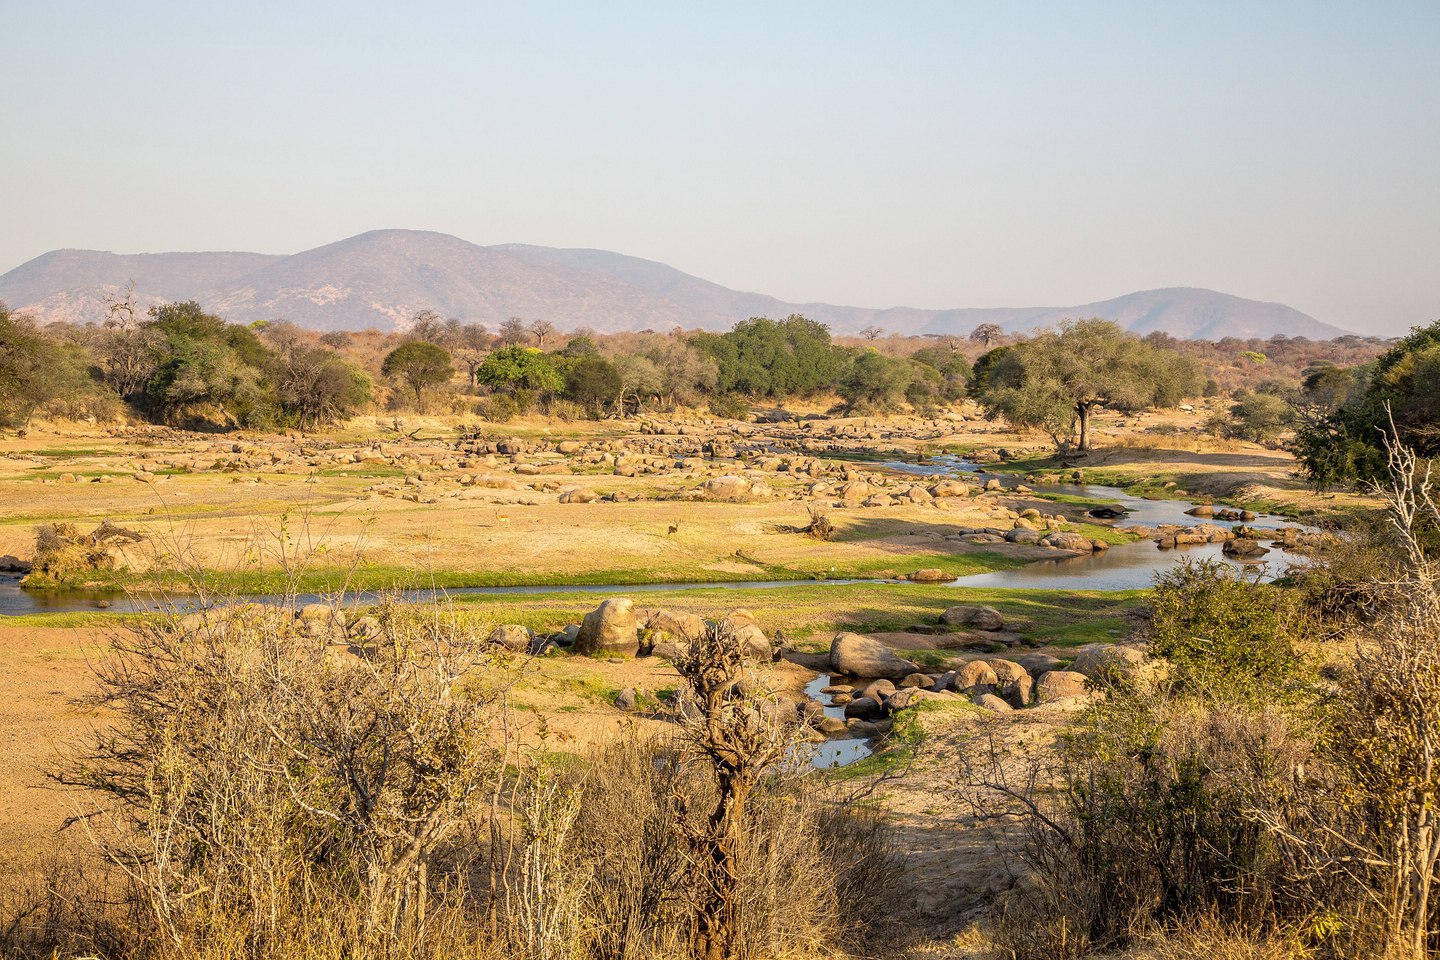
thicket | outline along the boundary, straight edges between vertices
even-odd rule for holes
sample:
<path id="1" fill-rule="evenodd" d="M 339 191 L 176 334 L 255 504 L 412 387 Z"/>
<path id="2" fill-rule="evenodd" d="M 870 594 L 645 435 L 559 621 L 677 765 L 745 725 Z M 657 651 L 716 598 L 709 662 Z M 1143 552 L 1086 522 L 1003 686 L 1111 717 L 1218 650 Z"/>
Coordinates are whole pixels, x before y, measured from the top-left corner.
<path id="1" fill-rule="evenodd" d="M 100 689 L 92 704 L 107 719 L 55 777 L 74 792 L 80 820 L 108 868 L 42 877 L 0 917 L 0 954 L 19 957 L 90 956 L 224 960 L 247 957 L 370 958 L 474 956 L 521 960 L 643 960 L 678 957 L 871 956 L 897 948 L 904 932 L 886 924 L 900 879 L 887 826 L 788 765 L 797 721 L 747 668 L 733 632 L 714 628 L 680 665 L 683 687 L 672 735 L 633 736 L 570 758 L 548 752 L 545 737 L 521 743 L 508 698 L 527 664 L 488 643 L 487 632 L 451 617 L 445 609 L 383 605 L 360 625 L 344 611 L 241 605 L 141 622 L 116 637 L 112 655 L 97 666 Z"/>
<path id="2" fill-rule="evenodd" d="M 1202 955 L 1260 945 L 1277 957 L 1420 959 L 1440 953 L 1440 894 L 1435 884 L 1440 858 L 1440 571 L 1421 532 L 1440 520 L 1431 472 L 1412 452 L 1392 441 L 1387 446 L 1389 537 L 1339 559 L 1339 576 L 1313 572 L 1297 590 L 1249 581 L 1215 564 L 1189 564 L 1157 581 L 1149 639 L 1162 670 L 1116 675 L 1067 740 L 1055 766 L 975 765 L 971 799 L 1018 830 L 1022 882 L 998 910 L 999 941 L 1017 958 L 1074 958 L 1160 936 Z M 1316 645 L 1328 627 L 1352 641 L 1344 652 Z M 1354 590 L 1356 560 L 1378 555 L 1361 591 Z M 1328 653 L 1341 659 L 1318 672 L 1310 658 Z M 1341 610 L 1345 618 L 1317 624 L 1318 615 Z"/>

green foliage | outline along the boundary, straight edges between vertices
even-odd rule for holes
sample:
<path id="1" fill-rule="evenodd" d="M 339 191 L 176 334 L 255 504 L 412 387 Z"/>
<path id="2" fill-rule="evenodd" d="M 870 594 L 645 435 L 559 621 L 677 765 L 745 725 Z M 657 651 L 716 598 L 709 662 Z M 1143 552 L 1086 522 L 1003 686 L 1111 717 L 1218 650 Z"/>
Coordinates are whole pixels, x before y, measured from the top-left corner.
<path id="1" fill-rule="evenodd" d="M 77 349 L 61 347 L 41 334 L 29 320 L 13 314 L 0 302 L 0 427 L 16 427 L 24 425 L 38 408 L 62 401 L 71 401 L 94 392 L 93 385 L 86 371 L 83 355 Z"/>
<path id="2" fill-rule="evenodd" d="M 1214 560 L 1184 561 L 1168 572 L 1157 575 L 1152 601 L 1151 654 L 1167 659 L 1175 668 L 1175 680 L 1186 690 L 1242 699 L 1280 699 L 1302 674 L 1303 661 L 1291 642 L 1290 628 L 1295 616 L 1285 592 Z"/>
<path id="3" fill-rule="evenodd" d="M 1243 392 L 1236 396 L 1236 402 L 1230 407 L 1227 431 L 1232 435 L 1260 442 L 1273 440 L 1291 424 L 1295 412 L 1290 404 L 1280 397 L 1269 393 L 1259 392 Z"/>
<path id="4" fill-rule="evenodd" d="M 838 391 L 849 410 L 860 412 L 886 412 L 898 409 L 906 398 L 906 391 L 915 379 L 915 371 L 908 363 L 885 356 L 870 348 L 855 356 L 839 382 Z"/>
<path id="5" fill-rule="evenodd" d="M 386 356 L 382 364 L 382 374 L 388 378 L 406 383 L 413 390 L 417 406 L 421 404 L 424 389 L 448 382 L 454 374 L 450 354 L 442 348 L 434 344 L 422 341 L 412 341 L 397 348 Z"/>
<path id="6" fill-rule="evenodd" d="M 493 389 L 510 391 L 521 389 L 544 393 L 554 393 L 563 390 L 565 385 L 562 375 L 551 362 L 550 358 L 538 349 L 517 346 L 506 347 L 496 351 L 486 358 L 477 371 L 478 382 Z"/>
<path id="7" fill-rule="evenodd" d="M 1347 384 L 1344 370 L 1319 369 L 1306 377 L 1305 392 L 1320 404 L 1335 404 L 1335 409 L 1298 429 L 1294 448 L 1308 481 L 1317 489 L 1355 481 L 1376 481 L 1386 476 L 1386 460 L 1382 438 L 1389 430 L 1391 416 L 1400 441 L 1425 459 L 1440 457 L 1440 321 L 1414 330 L 1367 368 L 1348 371 L 1351 381 Z"/>
<path id="8" fill-rule="evenodd" d="M 514 419 L 520 412 L 518 406 L 513 398 L 506 394 L 496 394 L 476 402 L 474 411 L 477 415 L 492 423 L 505 423 Z"/>
<path id="9" fill-rule="evenodd" d="M 832 343 L 827 326 L 797 315 L 792 315 L 780 321 L 759 317 L 743 321 L 726 334 L 697 334 L 691 342 L 718 363 L 717 388 L 724 393 L 737 392 L 750 396 L 780 400 L 793 396 L 808 397 L 835 386 L 843 365 L 843 354 Z"/>
<path id="10" fill-rule="evenodd" d="M 1077 432 L 1079 449 L 1089 449 L 1088 419 L 1093 408 L 1103 406 L 1130 411 L 1152 406 L 1173 406 L 1185 396 L 1197 394 L 1202 387 L 1197 360 L 1131 335 L 1112 322 L 1096 319 L 1064 322 L 1059 331 L 1044 331 L 1026 342 L 986 354 L 976 366 L 976 380 L 981 386 L 981 399 L 991 417 L 1003 416 L 1014 425 L 1044 430 L 1061 447 Z"/>
<path id="11" fill-rule="evenodd" d="M 273 426 L 277 420 L 277 400 L 264 372 L 269 353 L 252 329 L 226 324 L 220 317 L 206 313 L 194 300 L 152 307 L 146 328 L 151 334 L 157 362 L 144 388 L 147 404 L 166 422 L 181 424 L 202 423 L 259 428 Z"/>
<path id="12" fill-rule="evenodd" d="M 581 354 L 579 359 L 570 361 L 565 368 L 564 396 L 598 415 L 604 412 L 619 397 L 622 387 L 622 380 L 619 372 L 612 363 L 597 354 Z"/>

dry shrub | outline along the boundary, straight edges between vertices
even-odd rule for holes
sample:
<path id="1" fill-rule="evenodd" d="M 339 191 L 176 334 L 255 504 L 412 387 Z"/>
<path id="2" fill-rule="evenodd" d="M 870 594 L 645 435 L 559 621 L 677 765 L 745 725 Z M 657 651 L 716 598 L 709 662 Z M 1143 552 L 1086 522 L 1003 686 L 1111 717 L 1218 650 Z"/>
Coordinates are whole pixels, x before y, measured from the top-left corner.
<path id="1" fill-rule="evenodd" d="M 423 944 L 434 900 L 444 900 L 482 847 L 472 829 L 473 817 L 499 779 L 504 753 L 489 732 L 499 713 L 499 690 L 484 681 L 489 655 L 484 635 L 465 631 L 443 615 L 389 608 L 378 617 L 384 633 L 362 656 L 311 632 L 285 610 L 243 605 L 230 610 L 137 625 L 115 639 L 115 655 L 99 667 L 100 692 L 94 700 L 118 717 L 59 778 L 97 803 L 85 816 L 108 859 L 130 879 L 131 896 L 142 903 L 156 939 L 191 956 L 267 955 L 296 948 L 361 956 L 390 951 L 395 942 Z"/>
<path id="2" fill-rule="evenodd" d="M 115 548 L 122 544 L 139 542 L 145 538 L 142 534 L 113 524 L 108 519 L 86 535 L 73 524 L 64 522 L 37 526 L 35 530 L 35 547 L 31 573 L 26 578 L 27 587 L 61 584 L 81 576 L 114 570 L 116 566 Z"/>
<path id="3" fill-rule="evenodd" d="M 58 777 L 89 806 L 80 822 L 105 856 L 102 876 L 56 871 L 17 894 L 0 915 L 5 955 L 224 960 L 285 956 L 312 960 L 481 957 L 509 960 L 654 960 L 688 956 L 712 877 L 694 840 L 705 835 L 721 789 L 675 737 L 633 738 L 572 760 L 518 747 L 505 703 L 513 666 L 487 645 L 485 628 L 468 629 L 442 609 L 385 605 L 374 615 L 380 631 L 359 650 L 343 641 L 344 611 L 299 617 L 284 607 L 239 606 L 135 624 L 114 638 L 115 653 L 98 667 L 101 689 L 94 701 L 112 720 Z M 819 792 L 819 783 L 772 762 L 758 766 L 739 830 L 733 940 L 725 959 L 888 954 L 896 938 L 881 925 L 901 887 L 886 825 Z M 740 718 L 767 715 L 775 700 L 737 687 L 726 699 Z"/>

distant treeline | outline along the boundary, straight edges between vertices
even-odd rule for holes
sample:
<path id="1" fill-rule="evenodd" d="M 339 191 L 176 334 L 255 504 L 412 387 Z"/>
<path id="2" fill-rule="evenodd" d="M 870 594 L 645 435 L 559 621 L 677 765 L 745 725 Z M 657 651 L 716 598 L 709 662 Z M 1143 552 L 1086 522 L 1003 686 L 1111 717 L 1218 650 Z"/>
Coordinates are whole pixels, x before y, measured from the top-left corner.
<path id="1" fill-rule="evenodd" d="M 403 332 L 313 332 L 280 320 L 231 325 L 191 300 L 139 311 L 127 300 L 117 300 L 105 325 L 55 324 L 42 328 L 0 306 L 0 425 L 15 427 L 37 415 L 108 419 L 126 414 L 189 429 L 314 429 L 363 411 L 408 410 L 478 415 L 499 423 L 532 410 L 569 418 L 611 416 L 688 407 L 739 417 L 754 405 L 820 401 L 852 413 L 912 412 L 929 415 L 969 396 L 1018 423 L 1058 432 L 1081 428 L 1090 405 L 1171 405 L 1183 396 L 1293 391 L 1316 365 L 1346 367 L 1368 362 L 1389 346 L 1386 341 L 1355 337 L 1324 341 L 1277 337 L 1264 341 L 1183 342 L 1159 333 L 1137 338 L 1112 324 L 1086 321 L 1060 341 L 1007 335 L 995 325 L 982 325 L 966 337 L 900 337 L 872 329 L 855 338 L 834 338 L 826 326 L 801 316 L 747 319 L 725 333 L 673 331 L 601 335 L 584 329 L 563 333 L 548 321 L 509 320 L 494 331 L 422 310 Z M 1108 365 L 1085 374 L 1108 379 L 1089 400 L 1044 394 L 1050 373 L 1080 340 L 1099 345 Z M 1138 370 L 1148 389 L 1130 390 Z"/>

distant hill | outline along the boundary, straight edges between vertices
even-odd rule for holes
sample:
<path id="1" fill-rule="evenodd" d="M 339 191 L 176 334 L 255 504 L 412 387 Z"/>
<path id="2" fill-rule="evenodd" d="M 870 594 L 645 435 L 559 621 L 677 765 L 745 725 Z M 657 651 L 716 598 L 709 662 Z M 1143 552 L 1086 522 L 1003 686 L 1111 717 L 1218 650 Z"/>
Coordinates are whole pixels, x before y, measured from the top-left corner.
<path id="1" fill-rule="evenodd" d="M 105 318 L 104 298 L 121 294 L 131 280 L 140 306 L 191 298 L 234 322 L 284 318 L 314 329 L 396 329 L 423 308 L 492 327 L 513 316 L 550 320 L 562 329 L 588 326 L 602 332 L 680 327 L 724 330 L 749 316 L 803 314 L 847 335 L 874 324 L 888 331 L 919 334 L 964 334 L 983 323 L 996 323 L 1012 333 L 1052 325 L 1065 318 L 1100 316 L 1141 334 L 1156 330 L 1187 338 L 1268 337 L 1277 334 L 1325 339 L 1346 333 L 1285 305 L 1259 302 L 1204 289 L 1178 288 L 1138 292 L 1102 302 L 1069 307 L 924 310 L 909 308 L 872 309 L 817 303 L 788 303 L 766 295 L 732 290 L 656 262 L 600 250 L 562 249 L 515 244 L 482 247 L 442 233 L 380 229 L 289 256 L 242 253 L 118 254 L 77 250 L 51 251 L 0 276 L 0 299 L 45 321 L 95 322 Z"/>

